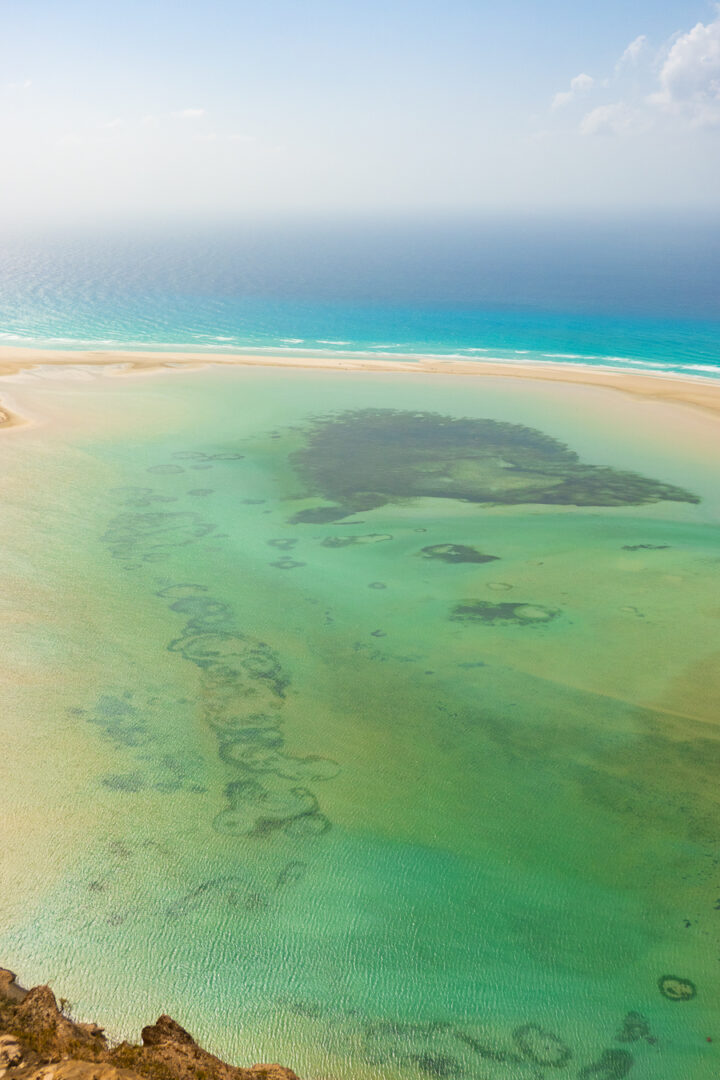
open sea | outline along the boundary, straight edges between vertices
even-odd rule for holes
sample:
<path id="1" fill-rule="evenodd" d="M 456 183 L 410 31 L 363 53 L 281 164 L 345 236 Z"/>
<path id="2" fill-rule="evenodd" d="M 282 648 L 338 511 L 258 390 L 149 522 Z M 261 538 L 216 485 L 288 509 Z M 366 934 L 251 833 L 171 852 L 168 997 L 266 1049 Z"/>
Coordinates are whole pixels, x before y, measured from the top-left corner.
<path id="1" fill-rule="evenodd" d="M 533 218 L 498 222 L 316 223 L 290 222 L 198 230 L 121 230 L 67 235 L 6 237 L 0 245 L 0 344 L 60 348 L 190 348 L 221 353 L 246 350 L 297 355 L 435 356 L 545 363 L 561 362 L 712 377 L 720 372 L 720 222 L 680 218 L 588 223 Z"/>
<path id="2" fill-rule="evenodd" d="M 282 1061 L 306 1080 L 716 1080 L 720 1069 L 720 797 L 720 441 L 714 415 L 602 389 L 508 379 L 228 367 L 137 375 L 71 366 L 2 377 L 0 399 L 34 422 L 0 434 L 2 462 L 0 959 L 27 985 L 48 981 L 79 1018 L 100 1021 L 114 1038 L 128 1037 L 166 1011 L 209 1048 L 234 1062 Z M 335 230 L 248 228 L 244 235 L 7 239 L 1 255 L 0 328 L 6 344 L 197 349 L 431 355 L 574 362 L 718 377 L 720 366 L 718 236 L 686 227 L 582 230 L 536 223 L 510 229 L 448 227 Z"/>

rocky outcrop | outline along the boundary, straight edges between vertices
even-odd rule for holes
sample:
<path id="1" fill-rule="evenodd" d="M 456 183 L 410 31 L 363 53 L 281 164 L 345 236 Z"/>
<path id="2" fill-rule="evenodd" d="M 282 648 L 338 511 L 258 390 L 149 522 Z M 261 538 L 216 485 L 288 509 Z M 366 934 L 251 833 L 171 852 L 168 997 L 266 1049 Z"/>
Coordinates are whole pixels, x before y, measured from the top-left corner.
<path id="1" fill-rule="evenodd" d="M 95 1024 L 79 1023 L 67 1016 L 59 1006 L 51 989 L 45 985 L 26 990 L 18 985 L 12 972 L 0 968 L 0 1080 L 188 1080 L 299 1080 L 292 1071 L 276 1064 L 256 1065 L 246 1068 L 229 1065 L 200 1047 L 188 1032 L 166 1014 L 142 1030 L 142 1045 L 124 1042 L 115 1047 L 109 1044 L 102 1029 Z"/>

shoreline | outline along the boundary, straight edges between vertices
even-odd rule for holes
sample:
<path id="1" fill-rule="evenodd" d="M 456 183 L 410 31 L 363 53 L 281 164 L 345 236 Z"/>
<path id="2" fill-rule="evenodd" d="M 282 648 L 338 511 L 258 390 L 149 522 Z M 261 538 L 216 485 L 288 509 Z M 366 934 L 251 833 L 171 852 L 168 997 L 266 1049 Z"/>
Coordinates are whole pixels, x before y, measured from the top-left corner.
<path id="1" fill-rule="evenodd" d="M 519 363 L 490 358 L 476 361 L 408 358 L 379 359 L 326 356 L 296 356 L 246 353 L 218 354 L 191 351 L 60 350 L 7 346 L 0 346 L 0 379 L 17 376 L 44 367 L 104 369 L 114 375 L 168 372 L 198 369 L 208 366 L 233 366 L 361 373 L 383 373 L 500 378 L 557 383 L 614 390 L 650 401 L 688 406 L 720 417 L 720 381 L 700 376 L 691 377 L 669 372 L 639 372 L 577 364 L 555 364 Z M 5 429 L 24 424 L 24 418 L 2 405 L 0 409 L 0 427 Z"/>
<path id="2" fill-rule="evenodd" d="M 243 1067 L 227 1063 L 201 1047 L 187 1030 L 165 1013 L 154 1022 L 142 1028 L 140 1044 L 108 1039 L 103 1027 L 92 1021 L 79 1021 L 68 1013 L 68 1002 L 61 998 L 59 1002 L 48 985 L 40 985 L 27 989 L 19 984 L 12 970 L 0 967 L 0 1076 L 10 1080 L 299 1080 L 291 1069 L 277 1064 L 258 1064 Z"/>

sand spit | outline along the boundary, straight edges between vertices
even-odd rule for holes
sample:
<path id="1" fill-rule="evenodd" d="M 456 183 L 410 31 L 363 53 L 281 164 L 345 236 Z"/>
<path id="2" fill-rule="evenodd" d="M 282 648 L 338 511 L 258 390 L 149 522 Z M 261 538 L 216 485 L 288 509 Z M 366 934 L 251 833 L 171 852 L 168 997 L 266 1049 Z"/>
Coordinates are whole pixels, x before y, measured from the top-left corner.
<path id="1" fill-rule="evenodd" d="M 0 968 L 0 1076 L 5 1080 L 139 1080 L 144 1077 L 150 1080 L 298 1080 L 294 1072 L 279 1065 L 255 1065 L 249 1068 L 230 1066 L 197 1045 L 190 1034 L 168 1016 L 162 1015 L 155 1024 L 142 1029 L 142 1046 L 124 1042 L 114 1046 L 108 1044 L 103 1029 L 92 1023 L 80 1023 L 70 1019 L 59 1006 L 49 986 L 38 986 L 28 991 L 17 984 L 12 971 Z"/>
<path id="2" fill-rule="evenodd" d="M 361 373 L 404 373 L 420 376 L 439 374 L 531 380 L 612 389 L 650 401 L 684 405 L 720 416 L 720 381 L 700 377 L 690 378 L 667 374 L 627 372 L 579 365 L 547 364 L 517 364 L 498 360 L 468 361 L 434 358 L 370 359 L 366 357 L 294 357 L 286 355 L 225 354 L 221 355 L 187 351 L 72 351 L 11 347 L 0 347 L 0 376 L 16 376 L 33 369 L 58 366 L 65 367 L 106 368 L 108 374 L 120 375 L 185 370 L 207 366 L 232 366 L 265 367 Z M 3 408 L 0 412 L 0 426 L 9 427 L 22 422 L 21 418 Z"/>

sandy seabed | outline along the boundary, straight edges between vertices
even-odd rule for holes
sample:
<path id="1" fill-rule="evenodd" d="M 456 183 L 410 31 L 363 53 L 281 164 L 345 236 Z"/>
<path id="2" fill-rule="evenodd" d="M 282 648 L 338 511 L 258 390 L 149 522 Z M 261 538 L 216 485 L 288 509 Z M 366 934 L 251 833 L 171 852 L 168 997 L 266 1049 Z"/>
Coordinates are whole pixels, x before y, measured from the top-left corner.
<path id="1" fill-rule="evenodd" d="M 84 1018 L 103 1017 L 118 1038 L 165 1010 L 231 1060 L 285 1060 L 302 1075 L 354 1080 L 417 1078 L 418 1071 L 513 1080 L 573 1058 L 567 1075 L 716 1080 L 713 1005 L 717 962 L 708 946 L 716 900 L 717 654 L 718 386 L 709 381 L 563 366 L 411 358 L 222 356 L 191 352 L 58 352 L 1 350 L 0 397 L 19 423 L 4 445 L 3 745 L 10 769 L 0 894 L 0 955 L 28 981 L 50 980 Z M 610 506 L 487 506 L 431 498 L 376 507 L 366 521 L 324 527 L 289 520 L 299 508 L 327 500 L 323 487 L 298 481 L 291 461 L 317 416 L 346 416 L 364 408 L 502 421 L 553 437 L 587 462 L 684 487 L 701 500 Z M 244 834 L 237 783 L 267 749 L 261 797 L 300 817 L 307 833 Z M 218 683 L 209 678 L 204 649 L 219 616 L 233 651 Z M 477 544 L 493 561 L 463 566 L 422 557 L 445 547 Z M 254 740 L 225 738 L 224 725 L 247 700 Z M 693 1001 L 672 1001 L 659 985 L 670 977 L 698 988 Z M 459 621 L 451 613 L 469 600 L 503 619 Z M 245 659 L 245 642 L 253 642 L 253 685 L 227 680 Z M 312 768 L 307 795 L 277 770 Z M 289 690 L 258 710 L 273 676 Z M 507 615 L 515 608 L 548 616 L 536 623 Z M 199 636 L 196 618 L 212 620 Z"/>

